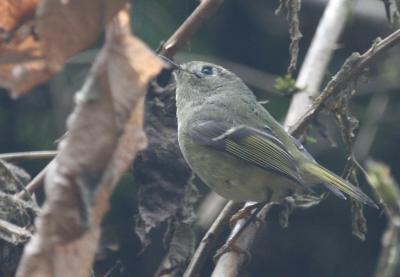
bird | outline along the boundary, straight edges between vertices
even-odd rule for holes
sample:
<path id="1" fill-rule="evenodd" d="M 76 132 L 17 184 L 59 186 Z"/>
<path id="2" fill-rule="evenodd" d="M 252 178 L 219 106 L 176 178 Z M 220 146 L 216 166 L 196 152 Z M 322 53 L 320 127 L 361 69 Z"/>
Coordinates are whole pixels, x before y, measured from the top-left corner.
<path id="1" fill-rule="evenodd" d="M 290 135 L 257 100 L 254 94 L 242 80 L 235 74 L 219 65 L 200 61 L 193 61 L 179 65 L 174 63 L 174 69 L 173 73 L 176 84 L 176 95 L 178 134 L 178 142 L 183 156 L 195 174 L 207 185 L 217 193 L 226 199 L 241 202 L 253 201 L 258 202 L 278 202 L 294 194 L 312 193 L 314 187 L 322 185 L 332 193 L 340 198 L 344 199 L 348 196 L 362 203 L 374 208 L 379 208 L 362 190 L 318 163 L 299 141 Z"/>

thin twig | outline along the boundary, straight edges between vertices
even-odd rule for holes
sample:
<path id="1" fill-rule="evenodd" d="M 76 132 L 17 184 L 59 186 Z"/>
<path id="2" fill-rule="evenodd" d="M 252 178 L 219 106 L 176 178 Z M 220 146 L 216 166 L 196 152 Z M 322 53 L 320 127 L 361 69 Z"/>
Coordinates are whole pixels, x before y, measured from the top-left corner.
<path id="1" fill-rule="evenodd" d="M 323 80 L 326 72 L 327 67 L 337 46 L 338 40 L 343 29 L 349 12 L 349 6 L 352 0 L 331 0 L 326 8 L 320 23 L 317 28 L 313 39 L 305 58 L 296 81 L 296 87 L 303 90 L 295 94 L 293 98 L 285 119 L 285 125 L 288 129 L 296 123 L 300 117 L 304 115 L 304 111 L 312 105 L 313 98 L 318 95 Z"/>
<path id="2" fill-rule="evenodd" d="M 298 97 L 294 97 L 285 122 L 285 126 L 297 122 L 301 116 L 305 108 L 311 103 L 308 97 L 317 93 L 329 61 L 332 56 L 332 53 L 335 49 L 331 46 L 335 45 L 343 28 L 349 9 L 348 5 L 350 0 L 331 0 L 326 8 L 320 23 L 306 59 L 300 71 L 297 84 L 306 90 Z M 224 254 L 220 257 L 214 270 L 214 274 L 225 272 L 224 276 L 229 277 L 237 276 L 240 269 L 244 262 L 245 256 L 231 251 Z M 250 249 L 254 241 L 256 235 L 260 228 L 259 224 L 252 224 L 245 229 L 240 237 L 246 237 L 246 240 L 237 240 L 236 246 L 241 249 Z M 269 211 L 269 205 L 267 205 L 259 212 L 259 216 L 262 220 Z M 245 220 L 239 220 L 236 224 L 234 228 L 244 224 Z M 229 268 L 229 272 L 223 271 Z"/>
<path id="3" fill-rule="evenodd" d="M 222 4 L 223 0 L 202 0 L 198 6 L 193 12 L 175 32 L 167 41 L 160 46 L 158 53 L 164 56 L 168 57 L 172 57 L 177 51 L 179 49 L 185 45 L 208 17 L 217 10 L 220 5 Z"/>
<path id="4" fill-rule="evenodd" d="M 28 151 L 30 152 L 26 152 L 6 153 L 0 154 L 0 159 L 4 160 L 8 162 L 16 161 L 21 160 L 25 160 L 46 159 L 50 159 L 54 158 L 57 153 L 57 151 Z"/>
<path id="5" fill-rule="evenodd" d="M 22 199 L 31 195 L 28 195 L 33 193 L 33 192 L 44 184 L 44 179 L 47 171 L 50 166 L 55 160 L 53 159 L 50 163 L 37 174 L 27 185 L 24 190 L 21 191 L 16 194 L 16 198 L 17 197 Z"/>
<path id="6" fill-rule="evenodd" d="M 32 236 L 32 233 L 26 229 L 22 227 L 20 227 L 2 219 L 0 219 L 0 237 L 3 238 L 10 238 L 6 240 L 15 245 L 25 242 Z"/>
<path id="7" fill-rule="evenodd" d="M 383 2 L 385 10 L 385 12 L 388 22 L 391 22 L 391 7 L 390 9 L 391 4 L 389 0 L 380 0 Z"/>
<path id="8" fill-rule="evenodd" d="M 337 95 L 353 81 L 357 79 L 371 63 L 375 61 L 377 57 L 378 57 L 392 47 L 400 43 L 400 28 L 384 39 L 375 43 L 362 55 L 355 53 L 348 58 L 345 63 L 328 84 L 316 99 L 311 107 L 291 130 L 292 133 L 295 137 L 302 133 L 315 117 L 323 108 L 325 105 L 327 100 L 333 96 Z"/>
<path id="9" fill-rule="evenodd" d="M 53 159 L 57 155 L 57 151 L 30 151 L 28 152 L 24 152 L 8 153 L 0 154 L 0 159 L 4 160 L 8 162 L 13 161 L 25 160 L 44 159 Z M 45 175 L 50 163 L 46 167 L 39 172 L 21 191 L 16 194 L 16 197 L 22 199 L 30 196 L 34 191 L 43 185 Z"/>
<path id="10" fill-rule="evenodd" d="M 377 94 L 372 97 L 368 106 L 365 112 L 365 119 L 358 133 L 357 139 L 354 144 L 354 153 L 358 160 L 362 161 L 366 159 L 375 138 L 380 123 L 385 113 L 385 111 L 389 103 L 389 96 L 386 94 Z"/>
<path id="11" fill-rule="evenodd" d="M 257 233 L 263 225 L 259 223 L 265 220 L 267 214 L 274 203 L 270 203 L 265 205 L 262 209 L 257 215 L 260 221 L 254 221 L 248 226 L 244 229 L 242 233 L 235 243 L 238 248 L 245 252 L 233 251 L 227 252 L 221 255 L 219 259 L 211 276 L 212 277 L 226 276 L 227 277 L 239 276 L 242 266 L 246 264 L 248 256 L 245 255 L 246 252 L 250 253 L 250 251 Z M 235 224 L 233 228 L 229 238 L 231 238 L 241 229 L 243 224 L 248 221 L 246 219 L 242 219 L 239 223 Z"/>
<path id="12" fill-rule="evenodd" d="M 388 225 L 382 239 L 382 247 L 376 270 L 374 276 L 377 277 L 396 277 L 400 275 L 400 193 L 399 186 L 391 174 L 390 169 L 387 165 L 378 162 L 370 161 L 367 164 L 367 169 L 370 177 L 369 180 L 384 207 L 384 211 L 388 220 Z"/>
<path id="13" fill-rule="evenodd" d="M 192 259 L 183 276 L 186 277 L 193 277 L 198 276 L 202 266 L 205 260 L 210 253 L 223 229 L 228 223 L 230 218 L 238 209 L 241 205 L 240 203 L 236 203 L 230 200 L 225 206 L 219 215 L 209 229 L 199 244 L 199 245 L 194 254 Z"/>
<path id="14" fill-rule="evenodd" d="M 218 195 L 218 194 L 211 190 L 201 201 L 197 209 L 196 216 L 196 227 L 201 229 L 205 231 L 209 229 L 220 213 L 229 201 L 226 199 Z"/>
<path id="15" fill-rule="evenodd" d="M 107 277 L 111 276 L 111 275 L 113 272 L 114 271 L 119 267 L 121 267 L 122 264 L 120 260 L 117 260 L 115 264 L 103 275 L 103 277 Z"/>
<path id="16" fill-rule="evenodd" d="M 287 19 L 289 26 L 289 32 L 291 41 L 289 47 L 290 57 L 290 61 L 288 69 L 288 72 L 291 76 L 296 68 L 297 64 L 299 49 L 299 42 L 302 37 L 302 34 L 300 30 L 299 18 L 298 18 L 301 7 L 301 0 L 281 0 L 278 8 L 275 13 L 280 15 L 284 7 L 287 12 Z"/>

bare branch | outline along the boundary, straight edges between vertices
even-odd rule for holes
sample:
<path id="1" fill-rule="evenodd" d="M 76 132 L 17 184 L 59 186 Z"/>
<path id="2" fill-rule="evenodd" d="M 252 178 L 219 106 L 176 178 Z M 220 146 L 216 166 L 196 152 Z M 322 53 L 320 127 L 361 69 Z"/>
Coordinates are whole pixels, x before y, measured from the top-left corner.
<path id="1" fill-rule="evenodd" d="M 240 270 L 245 263 L 247 258 L 243 253 L 239 253 L 234 251 L 230 251 L 225 253 L 220 256 L 211 277 L 215 277 L 224 276 L 229 277 L 240 276 Z M 257 233 L 260 230 L 261 226 L 260 222 L 251 222 L 253 223 L 246 227 L 236 242 L 236 246 L 240 249 L 248 252 L 250 251 Z M 273 204 L 273 203 L 264 206 L 257 216 L 260 220 L 264 220 L 269 211 Z M 241 227 L 247 219 L 241 219 L 233 228 L 230 237 L 234 235 Z"/>
<path id="2" fill-rule="evenodd" d="M 196 214 L 196 227 L 204 231 L 208 230 L 225 206 L 229 201 L 216 193 L 211 189 L 210 192 L 203 198 L 198 206 Z"/>
<path id="3" fill-rule="evenodd" d="M 26 242 L 31 236 L 31 231 L 33 228 L 33 222 L 35 217 L 39 213 L 39 209 L 36 203 L 32 201 L 28 202 L 17 198 L 10 194 L 0 191 L 0 237 L 1 239 L 13 244 L 16 245 Z"/>
<path id="4" fill-rule="evenodd" d="M 331 0 L 327 6 L 319 24 L 309 49 L 300 70 L 295 86 L 303 90 L 294 95 L 285 120 L 285 125 L 287 129 L 294 125 L 304 113 L 311 105 L 314 97 L 319 93 L 320 87 L 325 75 L 327 67 L 336 49 L 336 46 L 343 29 L 349 13 L 351 0 Z"/>
<path id="5" fill-rule="evenodd" d="M 53 160 L 43 169 L 26 185 L 25 189 L 16 194 L 16 197 L 19 198 L 23 199 L 31 195 L 37 189 L 42 186 L 43 186 L 45 177 L 48 170 L 52 163 L 54 163 L 54 160 Z"/>
<path id="6" fill-rule="evenodd" d="M 15 245 L 26 242 L 32 235 L 32 233 L 26 229 L 10 223 L 7 221 L 0 219 L 0 237 L 3 239 L 8 238 L 10 239 L 5 239 L 9 242 L 14 244 Z"/>
<path id="7" fill-rule="evenodd" d="M 399 276 L 400 272 L 400 193 L 399 186 L 395 181 L 390 172 L 390 168 L 385 164 L 372 161 L 367 162 L 368 173 L 370 177 L 370 182 L 373 186 L 374 190 L 381 200 L 384 208 L 385 213 L 388 219 L 388 226 L 383 236 L 382 243 L 382 248 L 378 263 L 378 265 L 374 276 L 379 277 L 394 277 Z"/>
<path id="8" fill-rule="evenodd" d="M 166 42 L 162 44 L 158 52 L 160 54 L 165 56 L 170 57 L 174 56 L 178 49 L 184 46 L 190 39 L 208 17 L 217 10 L 220 5 L 222 4 L 223 0 L 202 0 L 199 5 L 189 17 L 185 21 Z"/>
<path id="9" fill-rule="evenodd" d="M 210 253 L 223 229 L 229 222 L 230 217 L 234 214 L 241 205 L 232 201 L 229 201 L 222 210 L 217 218 L 202 239 L 199 244 L 197 249 L 192 258 L 192 259 L 183 276 L 186 277 L 193 277 L 198 276 L 206 258 L 210 255 Z"/>
<path id="10" fill-rule="evenodd" d="M 400 23 L 400 12 L 399 14 L 400 2 L 397 0 L 381 0 L 383 3 L 385 10 L 386 17 L 389 23 L 393 25 L 398 27 Z"/>
<path id="11" fill-rule="evenodd" d="M 388 95 L 379 93 L 380 94 L 373 95 L 366 109 L 365 114 L 365 119 L 358 133 L 357 139 L 354 144 L 354 153 L 357 158 L 361 161 L 366 159 L 376 135 L 378 127 L 384 115 L 386 110 L 389 103 L 389 99 Z"/>
<path id="12" fill-rule="evenodd" d="M 368 66 L 375 61 L 377 57 L 378 57 L 394 46 L 400 43 L 400 28 L 382 40 L 376 42 L 364 53 L 360 55 L 359 53 L 353 53 L 345 62 L 341 69 L 336 74 L 324 89 L 320 95 L 316 98 L 311 107 L 291 129 L 292 134 L 296 136 L 300 135 L 312 121 L 315 117 L 326 104 L 326 101 L 330 98 L 338 94 L 361 75 Z"/>
<path id="13" fill-rule="evenodd" d="M 297 64 L 299 49 L 299 42 L 302 37 L 302 34 L 300 30 L 300 25 L 298 15 L 300 11 L 301 7 L 301 0 L 280 0 L 280 4 L 277 10 L 276 9 L 276 14 L 281 14 L 284 7 L 287 11 L 287 20 L 289 24 L 289 28 L 290 40 L 291 40 L 289 48 L 290 56 L 290 61 L 288 69 L 288 74 L 292 74 L 296 68 Z"/>
<path id="14" fill-rule="evenodd" d="M 50 159 L 54 158 L 57 153 L 57 151 L 29 151 L 31 152 L 26 152 L 6 153 L 0 154 L 0 159 L 4 160 L 8 162 L 21 160 L 25 160 L 46 159 Z"/>

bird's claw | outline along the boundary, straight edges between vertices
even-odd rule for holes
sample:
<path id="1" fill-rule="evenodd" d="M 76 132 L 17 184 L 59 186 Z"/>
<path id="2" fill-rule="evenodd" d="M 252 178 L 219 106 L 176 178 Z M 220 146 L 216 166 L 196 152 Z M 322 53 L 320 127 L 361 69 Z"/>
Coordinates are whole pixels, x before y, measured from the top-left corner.
<path id="1" fill-rule="evenodd" d="M 229 223 L 231 229 L 233 229 L 233 228 L 239 220 L 249 218 L 251 215 L 252 217 L 252 211 L 256 208 L 257 208 L 258 203 L 254 205 L 248 206 L 241 209 L 230 218 Z M 262 220 L 257 217 L 255 217 L 254 220 L 261 225 L 265 224 L 264 223 Z"/>
<path id="2" fill-rule="evenodd" d="M 251 254 L 250 252 L 235 245 L 233 243 L 227 242 L 227 243 L 217 250 L 213 258 L 215 264 L 222 255 L 229 252 L 234 252 L 240 255 L 240 254 L 244 255 L 245 259 L 245 264 L 248 264 L 251 260 Z"/>

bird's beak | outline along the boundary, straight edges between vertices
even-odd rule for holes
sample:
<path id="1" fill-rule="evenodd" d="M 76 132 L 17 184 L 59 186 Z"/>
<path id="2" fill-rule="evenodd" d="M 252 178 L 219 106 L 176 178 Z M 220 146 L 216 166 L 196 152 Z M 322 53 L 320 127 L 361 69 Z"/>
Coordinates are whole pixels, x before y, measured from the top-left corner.
<path id="1" fill-rule="evenodd" d="M 162 55 L 159 55 L 159 57 L 165 61 L 170 67 L 173 71 L 176 70 L 183 70 L 181 66 L 170 59 Z"/>
<path id="2" fill-rule="evenodd" d="M 198 75 L 192 72 L 185 68 L 181 65 L 176 63 L 170 59 L 162 55 L 157 55 L 169 64 L 171 70 L 175 72 L 172 72 L 175 74 L 179 72 L 185 72 L 190 74 L 195 75 L 198 77 L 199 77 Z"/>

